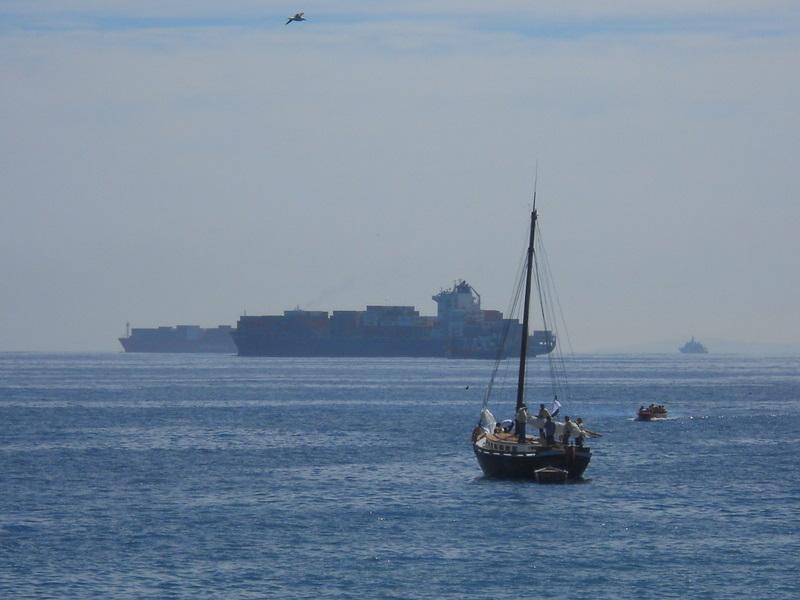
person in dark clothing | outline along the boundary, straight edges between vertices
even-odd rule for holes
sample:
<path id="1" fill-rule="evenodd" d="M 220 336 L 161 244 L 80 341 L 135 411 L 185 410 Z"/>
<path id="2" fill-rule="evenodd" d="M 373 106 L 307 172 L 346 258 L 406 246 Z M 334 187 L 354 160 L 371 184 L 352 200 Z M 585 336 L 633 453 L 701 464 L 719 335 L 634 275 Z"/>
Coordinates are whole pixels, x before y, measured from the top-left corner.
<path id="1" fill-rule="evenodd" d="M 518 443 L 522 443 L 525 442 L 526 429 L 526 425 L 528 417 L 527 409 L 525 404 L 522 404 L 517 412 L 515 416 L 515 429 L 518 439 Z"/>
<path id="2" fill-rule="evenodd" d="M 540 403 L 540 407 L 539 411 L 537 415 L 539 419 L 545 419 L 551 416 L 549 411 L 545 407 L 544 403 Z M 543 428 L 539 428 L 539 434 L 540 438 L 545 438 L 546 433 Z"/>
<path id="3" fill-rule="evenodd" d="M 545 423 L 544 428 L 546 443 L 551 446 L 555 444 L 555 436 L 556 426 L 549 415 L 545 419 Z"/>

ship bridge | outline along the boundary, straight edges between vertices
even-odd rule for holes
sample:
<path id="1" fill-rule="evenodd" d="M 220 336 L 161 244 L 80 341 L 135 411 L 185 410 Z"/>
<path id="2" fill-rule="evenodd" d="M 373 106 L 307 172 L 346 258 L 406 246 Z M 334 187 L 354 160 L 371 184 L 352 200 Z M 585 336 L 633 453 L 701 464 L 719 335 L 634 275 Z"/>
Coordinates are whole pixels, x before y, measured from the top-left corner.
<path id="1" fill-rule="evenodd" d="M 480 313 L 480 295 L 473 287 L 463 280 L 458 280 L 451 289 L 441 291 L 431 298 L 437 303 L 437 315 L 439 319 L 446 318 L 455 311 L 459 311 L 462 313 Z"/>
<path id="2" fill-rule="evenodd" d="M 449 337 L 463 337 L 465 333 L 465 325 L 469 322 L 482 321 L 482 314 L 480 306 L 480 296 L 476 290 L 464 280 L 458 280 L 451 289 L 441 291 L 431 298 L 437 303 L 437 326 L 442 333 Z"/>

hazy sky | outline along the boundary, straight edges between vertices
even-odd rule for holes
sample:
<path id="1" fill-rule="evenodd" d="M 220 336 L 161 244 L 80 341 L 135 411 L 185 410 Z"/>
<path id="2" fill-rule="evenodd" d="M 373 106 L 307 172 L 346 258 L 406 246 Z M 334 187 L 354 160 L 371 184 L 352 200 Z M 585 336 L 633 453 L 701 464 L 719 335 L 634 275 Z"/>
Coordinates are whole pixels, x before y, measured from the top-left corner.
<path id="1" fill-rule="evenodd" d="M 287 308 L 354 309 L 378 303 L 415 304 L 425 315 L 436 312 L 430 295 L 464 277 L 482 294 L 484 307 L 505 310 L 513 287 L 538 160 L 540 223 L 575 351 L 588 351 L 695 336 L 781 343 L 800 343 L 800 210 L 798 192 L 800 129 L 800 2 L 746 1 L 398 2 L 130 1 L 3 1 L 0 17 L 0 350 L 116 350 L 127 320 L 134 326 L 234 323 L 240 314 L 276 314 Z M 310 21 L 284 26 L 287 16 L 304 9 Z"/>

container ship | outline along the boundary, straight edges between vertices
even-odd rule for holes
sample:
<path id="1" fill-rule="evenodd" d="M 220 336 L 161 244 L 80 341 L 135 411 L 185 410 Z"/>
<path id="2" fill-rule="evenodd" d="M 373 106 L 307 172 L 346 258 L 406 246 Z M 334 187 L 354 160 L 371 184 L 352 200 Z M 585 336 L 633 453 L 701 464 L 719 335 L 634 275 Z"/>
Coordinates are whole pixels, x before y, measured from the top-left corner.
<path id="1" fill-rule="evenodd" d="M 240 356 L 416 357 L 493 358 L 519 355 L 522 327 L 517 319 L 506 319 L 500 311 L 481 309 L 480 296 L 474 288 L 461 279 L 452 288 L 441 291 L 431 298 L 437 303 L 437 316 L 421 316 L 414 306 L 367 305 L 365 310 L 310 311 L 297 309 L 284 311 L 283 315 L 241 316 L 231 335 Z M 550 330 L 534 331 L 529 338 L 528 355 L 549 354 L 555 347 L 556 339 Z"/>
<path id="2" fill-rule="evenodd" d="M 232 329 L 231 325 L 221 325 L 215 328 L 202 328 L 196 325 L 161 326 L 154 328 L 130 328 L 129 323 L 126 327 L 126 336 L 118 339 L 126 352 L 179 353 L 220 353 L 235 354 L 237 349 L 231 336 Z"/>

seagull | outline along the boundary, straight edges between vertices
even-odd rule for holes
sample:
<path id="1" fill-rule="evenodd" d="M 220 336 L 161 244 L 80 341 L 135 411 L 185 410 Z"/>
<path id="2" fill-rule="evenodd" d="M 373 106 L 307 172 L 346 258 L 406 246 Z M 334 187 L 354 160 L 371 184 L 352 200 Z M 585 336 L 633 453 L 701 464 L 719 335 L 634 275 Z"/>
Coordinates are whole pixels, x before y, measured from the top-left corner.
<path id="1" fill-rule="evenodd" d="M 288 18 L 286 25 L 287 25 L 293 21 L 297 21 L 298 22 L 307 20 L 303 17 L 304 13 L 305 12 L 300 12 L 298 13 L 297 13 L 293 16 Z"/>

